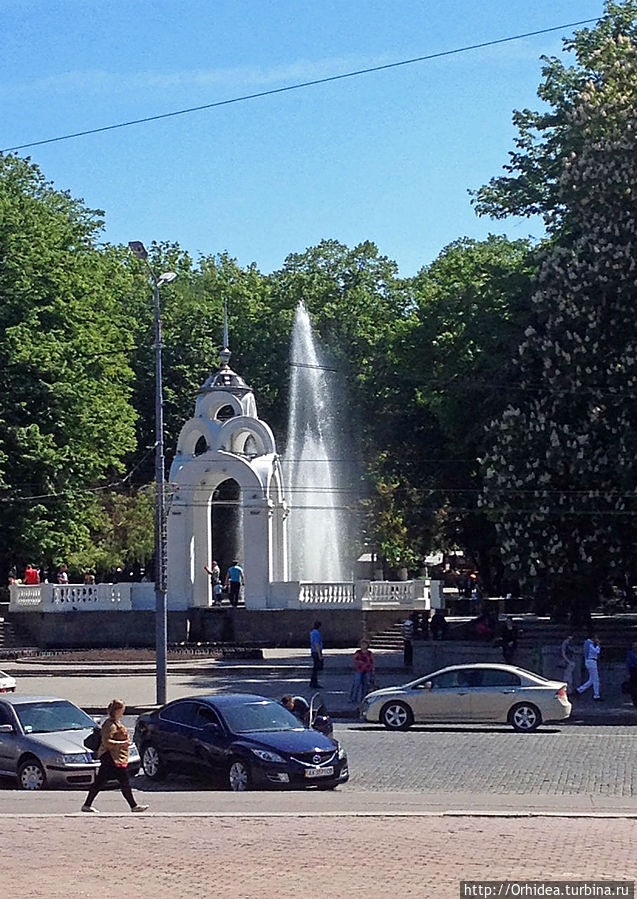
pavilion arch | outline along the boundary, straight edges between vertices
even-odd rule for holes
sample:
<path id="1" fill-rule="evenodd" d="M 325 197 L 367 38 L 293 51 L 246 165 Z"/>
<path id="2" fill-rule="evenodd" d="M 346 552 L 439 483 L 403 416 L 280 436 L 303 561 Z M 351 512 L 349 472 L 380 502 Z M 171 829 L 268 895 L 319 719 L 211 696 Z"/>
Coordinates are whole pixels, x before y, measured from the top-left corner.
<path id="1" fill-rule="evenodd" d="M 247 441 L 251 436 L 255 444 L 255 450 L 253 454 L 257 456 L 268 455 L 276 451 L 274 437 L 268 425 L 261 421 L 247 416 L 239 416 L 225 421 L 218 433 L 216 446 L 235 453 L 244 453 Z"/>
<path id="2" fill-rule="evenodd" d="M 191 419 L 182 429 L 179 436 L 177 449 L 177 453 L 184 456 L 195 455 L 195 449 L 199 441 L 202 436 L 206 443 L 208 449 L 216 445 L 217 440 L 216 433 L 219 426 L 205 419 Z"/>
<path id="3" fill-rule="evenodd" d="M 232 407 L 235 416 L 243 416 L 244 410 L 239 399 L 231 394 L 225 393 L 213 392 L 208 395 L 199 399 L 198 404 L 198 412 L 201 417 L 212 420 L 217 420 L 218 413 L 225 407 Z"/>
<path id="4" fill-rule="evenodd" d="M 173 483 L 178 493 L 191 489 L 197 491 L 200 496 L 209 493 L 211 497 L 215 489 L 224 481 L 230 479 L 235 480 L 241 488 L 259 496 L 265 496 L 266 487 L 249 463 L 240 457 L 218 450 L 213 450 L 205 455 L 196 457 L 190 464 L 182 466 L 174 476 Z"/>

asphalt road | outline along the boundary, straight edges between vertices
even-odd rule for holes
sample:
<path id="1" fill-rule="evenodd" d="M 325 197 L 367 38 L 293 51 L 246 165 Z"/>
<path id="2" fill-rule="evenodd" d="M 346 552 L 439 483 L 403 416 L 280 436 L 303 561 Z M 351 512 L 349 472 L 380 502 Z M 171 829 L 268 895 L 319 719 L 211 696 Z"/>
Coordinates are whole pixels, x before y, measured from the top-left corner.
<path id="1" fill-rule="evenodd" d="M 345 746 L 349 754 L 351 780 L 334 793 L 269 793 L 240 796 L 215 790 L 207 783 L 174 776 L 158 784 L 141 775 L 133 783 L 156 813 L 246 813 L 376 811 L 410 812 L 464 810 L 498 811 L 609 812 L 637 813 L 637 774 L 635 770 L 635 735 L 632 727 L 577 726 L 573 724 L 543 727 L 533 734 L 519 734 L 506 727 L 417 726 L 406 732 L 394 733 L 373 725 L 343 722 L 336 725 L 336 736 Z M 69 790 L 27 795 L 16 790 L 12 782 L 6 780 L 0 793 L 0 814 L 70 813 L 77 810 L 78 794 Z M 97 804 L 105 811 L 127 812 L 118 791 L 108 791 Z"/>

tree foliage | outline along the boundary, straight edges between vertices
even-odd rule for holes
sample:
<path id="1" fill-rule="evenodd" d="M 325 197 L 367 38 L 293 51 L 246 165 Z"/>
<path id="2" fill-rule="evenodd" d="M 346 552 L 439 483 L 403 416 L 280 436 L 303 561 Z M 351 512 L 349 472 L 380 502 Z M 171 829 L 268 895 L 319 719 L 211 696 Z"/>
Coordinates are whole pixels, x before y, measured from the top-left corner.
<path id="1" fill-rule="evenodd" d="M 616 123 L 607 136 L 591 141 L 568 159 L 559 186 L 558 200 L 568 210 L 573 225 L 571 237 L 546 251 L 541 267 L 537 292 L 533 295 L 532 317 L 519 350 L 517 378 L 523 390 L 518 401 L 510 404 L 490 428 L 491 447 L 485 461 L 485 503 L 497 524 L 506 561 L 513 570 L 531 573 L 542 570 L 561 581 L 574 578 L 594 591 L 604 577 L 634 570 L 634 516 L 637 511 L 636 479 L 637 433 L 634 424 L 637 411 L 637 326 L 634 312 L 637 242 L 637 117 L 632 109 L 609 110 Z M 586 90 L 571 113 L 578 120 L 597 109 L 597 95 Z"/>
<path id="2" fill-rule="evenodd" d="M 510 161 L 504 168 L 506 174 L 494 178 L 475 193 L 475 205 L 478 213 L 500 219 L 512 215 L 543 215 L 550 229 L 557 232 L 568 225 L 568 198 L 563 195 L 560 185 L 572 154 L 578 155 L 591 140 L 612 137 L 623 124 L 625 113 L 635 106 L 637 98 L 637 0 L 606 1 L 604 14 L 595 26 L 577 31 L 573 37 L 564 40 L 564 50 L 574 58 L 570 65 L 556 57 L 543 57 L 543 80 L 537 92 L 545 107 L 540 111 L 525 109 L 514 112 L 513 118 L 518 134 L 515 140 L 516 150 L 510 154 Z"/>
<path id="3" fill-rule="evenodd" d="M 58 561 L 72 550 L 88 546 L 93 519 L 98 513 L 97 500 L 88 489 L 118 476 L 124 455 L 134 448 L 134 411 L 129 399 L 131 374 L 127 359 L 128 339 L 118 293 L 128 282 L 116 252 L 98 249 L 96 242 L 102 225 L 100 215 L 48 184 L 38 169 L 26 160 L 0 156 L 0 487 L 0 545 L 4 559 L 32 557 Z"/>

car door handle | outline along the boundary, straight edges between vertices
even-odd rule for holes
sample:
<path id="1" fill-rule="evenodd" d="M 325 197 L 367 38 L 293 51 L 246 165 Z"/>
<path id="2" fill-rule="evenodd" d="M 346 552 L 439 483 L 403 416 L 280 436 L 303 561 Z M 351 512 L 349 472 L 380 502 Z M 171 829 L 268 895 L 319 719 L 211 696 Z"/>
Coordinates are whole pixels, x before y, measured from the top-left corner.
<path id="1" fill-rule="evenodd" d="M 463 696 L 467 695 L 468 691 L 461 691 L 463 692 L 459 692 L 455 695 L 461 696 Z"/>
<path id="2" fill-rule="evenodd" d="M 513 694 L 516 692 L 515 689 L 510 689 L 501 691 L 503 694 Z"/>

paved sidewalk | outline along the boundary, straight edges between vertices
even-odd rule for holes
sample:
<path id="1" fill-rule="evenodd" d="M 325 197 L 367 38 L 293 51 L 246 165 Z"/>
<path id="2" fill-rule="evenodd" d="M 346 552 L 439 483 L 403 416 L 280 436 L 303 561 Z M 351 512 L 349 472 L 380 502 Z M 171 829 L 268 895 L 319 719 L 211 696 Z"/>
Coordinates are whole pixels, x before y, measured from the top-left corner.
<path id="1" fill-rule="evenodd" d="M 529 819 L 384 817 L 362 818 L 154 818 L 150 817 L 104 818 L 86 816 L 60 819 L 27 818 L 11 821 L 11 851 L 3 854 L 3 883 L 15 884 L 21 899 L 79 899 L 100 893 L 122 892 L 145 899 L 293 899 L 339 899 L 364 893 L 371 897 L 457 899 L 460 880 L 561 880 L 634 879 L 636 871 L 634 845 L 637 838 L 637 822 L 626 820 Z"/>

